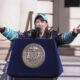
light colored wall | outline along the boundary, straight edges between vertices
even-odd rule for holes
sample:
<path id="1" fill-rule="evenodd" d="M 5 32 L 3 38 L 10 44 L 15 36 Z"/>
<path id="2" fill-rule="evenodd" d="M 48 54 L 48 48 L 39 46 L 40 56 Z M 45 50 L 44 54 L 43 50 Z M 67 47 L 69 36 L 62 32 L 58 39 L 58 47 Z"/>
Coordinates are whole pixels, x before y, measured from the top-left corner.
<path id="1" fill-rule="evenodd" d="M 7 26 L 15 30 L 18 30 L 20 25 L 20 0 L 0 0 L 0 25 L 5 26 Z"/>
<path id="2" fill-rule="evenodd" d="M 53 5 L 53 15 L 54 13 L 53 18 L 53 23 L 54 29 L 57 29 L 59 26 L 59 0 L 54 0 Z"/>
<path id="3" fill-rule="evenodd" d="M 35 12 L 37 12 L 37 0 L 32 1 L 34 0 L 21 0 L 21 6 L 20 7 L 21 11 L 20 14 L 21 12 L 20 19 L 20 31 L 23 32 L 25 30 L 26 24 L 28 17 L 29 11 L 33 11 L 35 15 Z"/>
<path id="4" fill-rule="evenodd" d="M 52 16 L 54 15 L 49 15 L 53 13 L 53 2 L 49 1 L 44 0 L 46 1 L 42 1 L 34 0 L 35 1 L 31 0 L 26 1 L 28 0 L 22 0 L 21 3 L 21 18 L 20 27 L 21 25 L 20 31 L 22 31 L 22 33 L 25 29 L 28 16 L 29 11 L 33 11 L 32 20 L 33 24 L 32 22 L 33 26 L 34 29 L 34 19 L 38 12 L 39 13 L 45 13 L 47 15 L 49 23 L 49 26 L 52 26 L 53 24 L 53 17 Z M 29 25 L 29 27 L 30 27 L 30 26 Z"/>

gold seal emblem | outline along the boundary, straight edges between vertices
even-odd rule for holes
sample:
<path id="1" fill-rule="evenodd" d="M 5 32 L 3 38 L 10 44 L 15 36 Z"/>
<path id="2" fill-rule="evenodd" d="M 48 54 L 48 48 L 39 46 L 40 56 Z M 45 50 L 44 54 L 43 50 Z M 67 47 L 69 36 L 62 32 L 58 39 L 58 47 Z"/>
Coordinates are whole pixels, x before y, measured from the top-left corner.
<path id="1" fill-rule="evenodd" d="M 38 68 L 39 67 L 44 63 L 45 59 L 45 53 L 44 48 L 40 45 L 36 43 L 32 43 L 30 44 L 29 44 L 23 49 L 22 56 L 23 61 L 26 66 L 30 68 Z"/>

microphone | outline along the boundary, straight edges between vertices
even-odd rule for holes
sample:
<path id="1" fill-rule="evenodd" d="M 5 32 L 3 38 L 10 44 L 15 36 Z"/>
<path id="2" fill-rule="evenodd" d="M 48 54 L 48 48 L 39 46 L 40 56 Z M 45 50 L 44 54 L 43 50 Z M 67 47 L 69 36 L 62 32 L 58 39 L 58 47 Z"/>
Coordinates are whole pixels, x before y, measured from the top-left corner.
<path id="1" fill-rule="evenodd" d="M 36 33 L 36 38 L 40 38 L 41 30 L 42 30 L 41 27 L 36 27 L 35 31 Z"/>

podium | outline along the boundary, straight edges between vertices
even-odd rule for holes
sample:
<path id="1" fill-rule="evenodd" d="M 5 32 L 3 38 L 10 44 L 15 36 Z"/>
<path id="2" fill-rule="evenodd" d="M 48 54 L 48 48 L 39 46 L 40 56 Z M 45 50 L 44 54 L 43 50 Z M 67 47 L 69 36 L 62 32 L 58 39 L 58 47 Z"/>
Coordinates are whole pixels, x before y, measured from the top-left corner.
<path id="1" fill-rule="evenodd" d="M 13 77 L 28 78 L 52 78 L 60 76 L 63 71 L 62 65 L 61 62 L 57 48 L 55 41 L 52 39 L 16 39 L 13 41 L 13 45 L 11 51 L 11 55 L 10 60 L 8 66 L 7 72 L 9 76 Z"/>

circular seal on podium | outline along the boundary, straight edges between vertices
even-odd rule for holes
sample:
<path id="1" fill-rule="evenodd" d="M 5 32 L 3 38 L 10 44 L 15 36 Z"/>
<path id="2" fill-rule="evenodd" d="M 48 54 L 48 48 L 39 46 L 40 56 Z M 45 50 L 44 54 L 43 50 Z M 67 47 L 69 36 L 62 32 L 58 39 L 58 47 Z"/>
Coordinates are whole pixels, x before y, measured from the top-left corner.
<path id="1" fill-rule="evenodd" d="M 22 58 L 23 62 L 27 67 L 32 68 L 38 68 L 39 67 L 44 63 L 46 55 L 45 56 L 45 51 L 43 47 L 39 44 L 35 43 L 32 43 L 28 44 L 28 45 L 24 47 L 22 54 Z"/>

